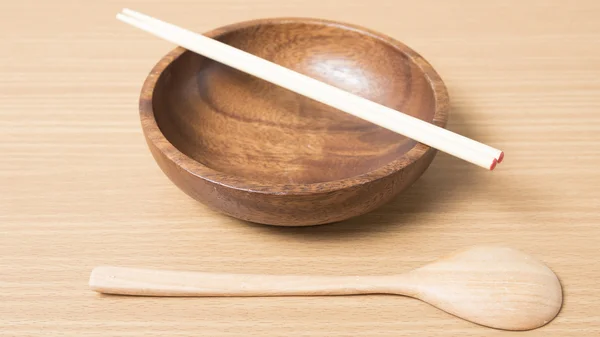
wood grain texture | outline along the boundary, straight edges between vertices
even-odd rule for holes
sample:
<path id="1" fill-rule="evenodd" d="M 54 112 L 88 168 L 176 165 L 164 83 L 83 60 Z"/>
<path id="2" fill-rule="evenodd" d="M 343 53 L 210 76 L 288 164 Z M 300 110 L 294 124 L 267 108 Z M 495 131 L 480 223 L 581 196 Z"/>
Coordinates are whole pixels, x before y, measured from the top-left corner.
<path id="1" fill-rule="evenodd" d="M 128 298 L 99 296 L 86 285 L 92 268 L 102 264 L 149 268 L 166 268 L 218 272 L 346 275 L 354 273 L 379 275 L 411 270 L 450 252 L 477 244 L 507 244 L 539 258 L 556 272 L 564 287 L 564 307 L 551 325 L 518 336 L 596 336 L 600 334 L 600 296 L 597 289 L 600 228 L 598 224 L 600 144 L 600 4 L 595 1 L 411 1 L 305 0 L 256 0 L 249 7 L 244 0 L 215 1 L 175 0 L 166 5 L 158 1 L 24 1 L 0 3 L 0 60 L 0 287 L 0 335 L 11 336 L 244 336 L 517 336 L 464 322 L 419 301 L 393 296 L 254 298 Z M 137 112 L 140 88 L 151 67 L 174 46 L 116 21 L 113 15 L 126 6 L 202 32 L 234 22 L 258 18 L 295 15 L 331 19 L 363 25 L 404 42 L 431 62 L 447 84 L 452 104 L 448 128 L 506 151 L 506 160 L 492 173 L 440 153 L 422 178 L 398 198 L 374 212 L 340 224 L 301 228 L 274 228 L 248 224 L 216 214 L 180 192 L 158 168 L 146 146 Z"/>
<path id="2" fill-rule="evenodd" d="M 165 174 L 184 192 L 213 209 L 236 218 L 257 223 L 286 226 L 307 226 L 341 221 L 376 209 L 413 184 L 429 166 L 437 151 L 393 132 L 273 84 L 177 47 L 157 63 L 144 83 L 140 99 L 141 124 L 152 154 Z M 246 21 L 207 32 L 207 36 L 326 83 L 443 127 L 447 125 L 449 104 L 447 90 L 440 77 L 426 60 L 402 43 L 364 28 L 337 22 L 299 18 L 283 18 Z"/>

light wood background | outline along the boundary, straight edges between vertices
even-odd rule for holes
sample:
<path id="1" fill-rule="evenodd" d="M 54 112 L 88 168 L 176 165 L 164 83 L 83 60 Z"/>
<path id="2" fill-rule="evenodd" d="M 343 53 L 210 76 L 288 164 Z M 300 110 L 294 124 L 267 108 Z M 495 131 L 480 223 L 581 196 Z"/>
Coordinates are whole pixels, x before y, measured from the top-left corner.
<path id="1" fill-rule="evenodd" d="M 0 336 L 9 336 L 475 336 L 509 336 L 518 334 L 485 328 L 458 319 L 417 300 L 391 296 L 364 296 L 325 298 L 144 298 L 99 296 L 86 287 L 90 270 L 98 264 L 230 272 L 353 274 L 382 274 L 406 271 L 458 249 L 481 243 L 509 245 L 535 255 L 557 272 L 564 286 L 564 307 L 557 319 L 543 328 L 519 336 L 600 336 L 600 247 L 600 173 L 600 1 L 525 1 L 269 0 L 83 1 L 42 1 L 20 0 L 0 3 Z M 158 169 L 144 143 L 137 113 L 138 90 L 152 65 L 174 46 L 116 21 L 113 15 L 126 6 L 201 32 L 241 20 L 279 16 L 310 16 L 345 21 L 373 28 L 403 41 L 426 57 L 436 68 L 449 86 L 452 103 L 450 129 L 506 150 L 506 160 L 493 173 L 440 153 L 426 174 L 402 196 L 375 212 L 340 224 L 309 228 L 273 228 L 245 223 L 211 212 L 176 189 Z"/>

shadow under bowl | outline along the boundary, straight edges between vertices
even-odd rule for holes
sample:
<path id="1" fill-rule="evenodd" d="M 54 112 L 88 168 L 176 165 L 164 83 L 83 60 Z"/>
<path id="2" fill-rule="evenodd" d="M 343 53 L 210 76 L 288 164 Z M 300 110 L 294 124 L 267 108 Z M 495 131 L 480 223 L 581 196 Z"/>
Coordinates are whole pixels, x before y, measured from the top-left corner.
<path id="1" fill-rule="evenodd" d="M 140 116 L 147 143 L 158 165 L 174 184 L 190 196 L 220 212 L 243 220 L 270 225 L 303 226 L 336 222 L 366 213 L 382 205 L 409 186 L 423 174 L 435 156 L 436 150 L 388 130 L 212 60 L 178 47 L 159 61 L 145 81 L 140 98 Z M 219 28 L 205 35 L 329 84 L 442 127 L 446 126 L 448 115 L 448 95 L 443 82 L 430 64 L 414 51 L 400 42 L 362 27 L 331 21 L 302 18 L 281 18 L 248 21 Z"/>

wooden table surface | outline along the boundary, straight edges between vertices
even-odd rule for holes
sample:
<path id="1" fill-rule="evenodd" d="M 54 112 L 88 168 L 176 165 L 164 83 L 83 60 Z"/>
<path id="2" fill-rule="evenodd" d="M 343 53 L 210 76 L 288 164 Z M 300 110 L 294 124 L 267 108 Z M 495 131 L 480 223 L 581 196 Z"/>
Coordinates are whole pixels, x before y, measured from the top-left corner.
<path id="1" fill-rule="evenodd" d="M 448 336 L 510 336 L 517 333 L 488 329 L 456 318 L 414 299 L 392 296 L 256 298 L 147 298 L 100 296 L 88 289 L 89 271 L 99 264 L 209 271 L 314 274 L 383 274 L 407 271 L 453 251 L 482 243 L 508 245 L 525 251 L 544 261 L 559 275 L 564 287 L 564 307 L 558 317 L 546 327 L 520 334 L 524 336 L 600 336 L 599 192 L 600 174 L 600 1 L 508 1 L 288 0 L 238 0 L 116 1 L 20 0 L 0 4 L 0 210 L 0 336 Z M 282 228 L 248 224 L 213 212 L 182 194 L 157 168 L 142 137 L 137 108 L 139 88 L 153 64 L 174 46 L 115 20 L 115 13 L 127 6 L 201 32 L 241 20 L 279 16 L 308 16 L 351 22 L 382 32 L 409 44 L 431 62 L 448 85 L 452 102 L 450 129 L 506 150 L 506 160 L 493 173 L 440 153 L 424 176 L 402 195 L 376 212 L 342 223 L 308 228 Z"/>

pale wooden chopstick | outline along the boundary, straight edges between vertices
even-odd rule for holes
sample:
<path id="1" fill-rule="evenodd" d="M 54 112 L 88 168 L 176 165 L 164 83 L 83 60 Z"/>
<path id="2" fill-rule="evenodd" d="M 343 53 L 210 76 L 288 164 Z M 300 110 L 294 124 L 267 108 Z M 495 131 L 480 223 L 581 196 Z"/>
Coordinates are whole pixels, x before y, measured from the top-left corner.
<path id="1" fill-rule="evenodd" d="M 133 26 L 199 54 L 287 89 L 338 109 L 452 155 L 487 169 L 493 169 L 498 161 L 503 155 L 502 151 L 493 148 L 440 127 L 344 91 L 248 53 L 207 37 L 128 9 L 124 9 L 122 13 L 117 14 L 118 19 Z"/>

